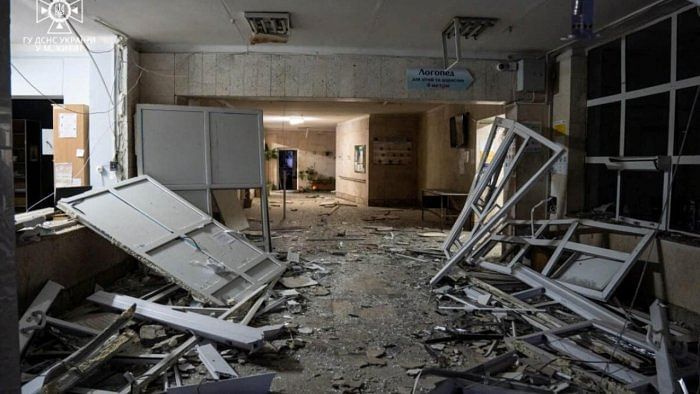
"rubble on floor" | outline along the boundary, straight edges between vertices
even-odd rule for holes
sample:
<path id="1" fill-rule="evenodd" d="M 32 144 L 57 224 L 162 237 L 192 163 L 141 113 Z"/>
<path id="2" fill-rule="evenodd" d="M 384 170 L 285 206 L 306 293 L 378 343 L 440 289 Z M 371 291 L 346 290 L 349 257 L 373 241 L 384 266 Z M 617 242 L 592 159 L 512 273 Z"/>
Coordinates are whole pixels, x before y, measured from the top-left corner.
<path id="1" fill-rule="evenodd" d="M 503 208 L 494 203 L 489 186 L 500 184 L 496 169 L 475 182 L 474 198 L 449 234 L 423 227 L 418 210 L 392 210 L 341 205 L 330 194 L 286 195 L 297 209 L 274 229 L 275 255 L 255 249 L 251 261 L 275 261 L 275 274 L 257 282 L 244 273 L 236 254 L 223 253 L 199 264 L 187 264 L 182 255 L 192 259 L 209 250 L 243 245 L 252 249 L 256 231 L 230 232 L 205 218 L 174 227 L 171 221 L 162 224 L 178 236 L 160 239 L 118 244 L 144 262 L 139 270 L 104 289 L 97 287 L 89 302 L 57 317 L 48 309 L 62 288 L 51 283 L 22 318 L 26 345 L 22 367 L 25 392 L 38 392 L 46 382 L 74 391 L 190 393 L 247 392 L 432 393 L 694 392 L 698 387 L 697 334 L 668 320 L 664 304 L 655 301 L 647 314 L 622 306 L 604 289 L 621 283 L 654 237 L 654 231 L 583 219 L 512 221 L 503 215 L 483 229 L 486 221 Z M 197 287 L 186 274 L 175 281 L 172 266 L 159 269 L 152 247 L 174 244 L 184 248 L 178 265 L 231 285 L 242 276 L 249 288 L 232 298 L 223 298 Z M 634 252 L 585 243 L 586 237 L 603 232 L 630 232 L 640 237 Z M 88 226 L 108 236 L 104 224 L 82 209 L 74 214 Z M 473 209 L 484 219 L 467 234 L 462 227 Z M 572 281 L 594 274 L 588 290 Z M 154 207 L 131 201 L 139 215 Z M 518 128 L 522 139 L 534 138 L 527 129 Z M 586 262 L 607 270 L 586 271 Z M 203 239 L 201 229 L 220 230 Z"/>
<path id="2" fill-rule="evenodd" d="M 444 266 L 431 280 L 441 310 L 456 315 L 453 327 L 441 328 L 430 341 L 466 341 L 486 358 L 484 362 L 463 371 L 424 369 L 422 375 L 435 375 L 449 378 L 435 389 L 434 393 L 467 392 L 688 392 L 688 386 L 698 386 L 699 365 L 698 353 L 688 350 L 698 342 L 686 330 L 669 325 L 666 307 L 658 300 L 651 305 L 648 321 L 642 324 L 632 319 L 626 307 L 619 314 L 607 305 L 595 301 L 607 301 L 655 236 L 655 231 L 636 227 L 578 219 L 513 221 L 507 219 L 507 209 L 521 199 L 537 177 L 552 165 L 551 159 L 502 204 L 495 203 L 509 175 L 517 166 L 522 149 L 534 142 L 552 151 L 555 159 L 563 150 L 536 133 L 515 122 L 499 119 L 495 124 L 487 143 L 486 152 L 500 128 L 505 130 L 504 140 L 487 166 L 483 159 L 464 208 L 442 247 L 447 257 Z M 631 252 L 600 246 L 590 240 L 593 234 L 629 234 L 639 240 Z M 507 152 L 517 138 L 523 139 L 519 152 L 508 163 Z M 460 238 L 464 226 L 472 215 L 475 219 L 471 233 L 465 241 Z M 457 279 L 449 275 L 460 267 L 464 268 L 463 275 Z M 490 279 L 479 279 L 477 273 L 490 272 Z"/>
<path id="3" fill-rule="evenodd" d="M 139 291 L 155 280 L 159 286 L 144 294 L 127 295 L 97 290 L 87 301 L 123 313 L 99 332 L 79 323 L 47 317 L 47 311 L 62 289 L 60 285 L 49 281 L 21 319 L 19 332 L 23 351 L 38 331 L 52 339 L 36 345 L 25 356 L 25 362 L 41 360 L 25 369 L 23 393 L 79 391 L 93 386 L 106 391 L 125 393 L 140 392 L 160 379 L 168 393 L 240 391 L 252 393 L 267 393 L 274 374 L 240 377 L 226 360 L 260 351 L 266 342 L 280 336 L 286 331 L 286 324 L 250 326 L 273 292 L 274 286 L 287 267 L 273 256 L 258 249 L 241 236 L 217 223 L 187 202 L 148 177 L 138 177 L 115 185 L 110 189 L 88 192 L 60 201 L 59 208 L 136 257 L 149 269 L 163 277 L 160 281 L 148 274 L 140 280 L 131 277 L 131 290 Z M 112 359 L 129 368 L 100 368 Z M 206 374 L 212 382 L 201 383 Z M 79 317 L 88 321 L 91 312 Z"/>

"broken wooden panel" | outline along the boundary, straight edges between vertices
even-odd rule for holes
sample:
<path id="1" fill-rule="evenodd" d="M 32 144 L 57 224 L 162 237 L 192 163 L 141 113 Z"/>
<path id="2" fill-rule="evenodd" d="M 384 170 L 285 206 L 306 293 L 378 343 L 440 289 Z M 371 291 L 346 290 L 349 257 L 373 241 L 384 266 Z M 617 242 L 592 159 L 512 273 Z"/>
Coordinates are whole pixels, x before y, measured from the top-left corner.
<path id="1" fill-rule="evenodd" d="M 219 190 L 212 190 L 213 198 L 215 203 L 218 207 L 225 225 L 230 228 L 239 231 L 247 229 L 250 227 L 246 216 L 243 210 L 243 202 L 238 195 L 239 191 L 237 190 L 217 189 Z"/>
<path id="2" fill-rule="evenodd" d="M 134 314 L 135 305 L 125 309 L 118 318 L 86 344 L 61 361 L 53 365 L 36 377 L 22 386 L 22 393 L 28 394 L 64 392 L 84 378 L 90 375 L 95 369 L 118 353 L 124 346 L 137 338 L 137 334 L 129 329 L 119 333 L 131 320 Z"/>
<path id="3" fill-rule="evenodd" d="M 142 176 L 121 182 L 109 188 L 89 192 L 59 201 L 59 208 L 111 241 L 150 267 L 189 291 L 196 297 L 218 305 L 231 305 L 280 275 L 286 267 L 270 255 L 261 251 L 239 236 L 148 176 Z"/>

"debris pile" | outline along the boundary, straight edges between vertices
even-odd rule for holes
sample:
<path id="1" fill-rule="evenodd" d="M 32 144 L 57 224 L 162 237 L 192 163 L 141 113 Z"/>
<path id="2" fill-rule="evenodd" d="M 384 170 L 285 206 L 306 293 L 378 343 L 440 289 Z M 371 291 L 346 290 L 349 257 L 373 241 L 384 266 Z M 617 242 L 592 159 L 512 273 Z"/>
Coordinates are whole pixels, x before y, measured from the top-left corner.
<path id="1" fill-rule="evenodd" d="M 666 307 L 658 300 L 652 304 L 647 316 L 596 302 L 607 301 L 654 238 L 654 231 L 641 228 L 581 219 L 544 220 L 507 220 L 508 211 L 552 165 L 563 149 L 516 122 L 498 119 L 487 142 L 487 152 L 497 133 L 504 133 L 503 140 L 489 163 L 481 162 L 481 168 L 472 185 L 466 205 L 442 247 L 447 259 L 443 267 L 432 279 L 433 290 L 440 302 L 439 310 L 454 315 L 454 327 L 437 327 L 425 344 L 430 346 L 457 341 L 466 341 L 486 360 L 482 363 L 460 372 L 436 368 L 424 369 L 420 375 L 434 375 L 447 378 L 433 392 L 437 393 L 470 392 L 688 392 L 688 382 L 697 385 L 698 355 L 688 350 L 689 343 L 697 342 L 687 331 L 668 322 Z M 496 203 L 527 145 L 534 142 L 551 151 L 551 158 L 501 204 Z M 614 249 L 611 234 L 637 239 L 636 246 L 629 252 Z M 470 217 L 475 217 L 472 232 L 463 238 L 462 230 Z M 515 156 L 507 160 L 509 150 L 520 140 Z M 463 267 L 462 275 L 451 275 L 459 266 Z"/>
<path id="2" fill-rule="evenodd" d="M 509 220 L 512 210 L 565 150 L 517 123 L 498 118 L 485 148 L 488 152 L 497 132 L 502 134 L 502 144 L 482 163 L 460 215 L 449 234 L 410 226 L 403 221 L 411 212 L 375 208 L 367 210 L 318 195 L 292 199 L 300 209 L 292 217 L 311 217 L 316 223 L 288 221 L 273 231 L 280 253 L 257 249 L 243 234 L 257 237 L 263 234 L 249 229 L 244 234 L 228 229 L 148 177 L 135 178 L 105 189 L 62 200 L 58 206 L 71 217 L 65 220 L 89 227 L 141 261 L 140 269 L 106 289 L 98 286 L 83 306 L 59 316 L 49 316 L 50 307 L 65 289 L 49 281 L 21 319 L 19 335 L 23 354 L 23 392 L 157 392 L 180 393 L 228 392 L 267 393 L 277 370 L 287 392 L 418 392 L 434 384 L 433 393 L 614 392 L 695 392 L 698 386 L 697 338 L 687 329 L 668 321 L 666 306 L 656 300 L 646 314 L 622 306 L 615 295 L 637 262 L 643 260 L 656 235 L 653 230 L 613 223 L 581 219 Z M 507 184 L 527 150 L 538 143 L 551 156 L 513 191 Z M 25 217 L 24 231 L 38 227 L 47 216 Z M 304 211 L 304 200 L 319 209 Z M 470 234 L 462 230 L 473 220 Z M 615 239 L 626 238 L 625 249 Z"/>
<path id="3" fill-rule="evenodd" d="M 287 331 L 285 324 L 251 325 L 255 320 L 284 301 L 291 302 L 295 295 L 288 293 L 277 294 L 273 288 L 288 266 L 271 255 L 258 249 L 237 233 L 226 228 L 149 177 L 143 176 L 122 182 L 109 189 L 89 192 L 60 201 L 59 208 L 137 258 L 149 272 L 141 271 L 142 278 L 125 278 L 126 286 L 118 293 L 97 289 L 87 300 L 94 306 L 67 321 L 47 316 L 47 312 L 63 287 L 49 281 L 21 318 L 19 334 L 24 358 L 24 393 L 84 391 L 93 387 L 121 393 L 141 392 L 159 381 L 167 393 L 228 392 L 268 393 L 274 374 L 268 373 L 242 377 L 231 367 L 231 361 L 242 359 L 251 353 L 264 351 L 271 341 Z M 39 331 L 45 341 L 29 347 L 30 341 Z M 155 284 L 156 288 L 144 294 L 135 294 Z M 113 358 L 112 368 L 101 368 Z M 103 311 L 118 311 L 120 315 Z"/>

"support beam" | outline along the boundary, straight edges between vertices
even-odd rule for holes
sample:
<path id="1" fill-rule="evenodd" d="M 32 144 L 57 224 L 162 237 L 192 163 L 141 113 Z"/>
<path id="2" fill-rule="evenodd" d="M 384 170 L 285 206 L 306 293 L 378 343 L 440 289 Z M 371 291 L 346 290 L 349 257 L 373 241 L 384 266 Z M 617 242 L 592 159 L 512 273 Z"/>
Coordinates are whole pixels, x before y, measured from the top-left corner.
<path id="1" fill-rule="evenodd" d="M 666 306 L 661 304 L 660 300 L 655 300 L 650 307 L 650 318 L 652 334 L 652 339 L 655 346 L 655 358 L 657 377 L 657 390 L 662 394 L 673 394 L 681 392 L 681 387 L 676 383 L 675 363 L 669 352 L 671 347 Z"/>
<path id="2" fill-rule="evenodd" d="M 198 356 L 209 373 L 216 381 L 224 377 L 229 377 L 234 378 L 239 376 L 232 367 L 228 364 L 217 350 L 212 343 L 203 343 L 197 345 L 196 348 Z"/>
<path id="3" fill-rule="evenodd" d="M 258 350 L 262 345 L 264 335 L 261 330 L 244 325 L 225 321 L 203 315 L 176 311 L 167 306 L 162 305 L 127 296 L 104 292 L 100 291 L 88 297 L 89 301 L 105 306 L 122 310 L 128 309 L 132 305 L 136 305 L 135 315 L 142 319 L 155 321 L 186 332 L 193 332 L 197 335 L 225 344 L 250 351 Z"/>

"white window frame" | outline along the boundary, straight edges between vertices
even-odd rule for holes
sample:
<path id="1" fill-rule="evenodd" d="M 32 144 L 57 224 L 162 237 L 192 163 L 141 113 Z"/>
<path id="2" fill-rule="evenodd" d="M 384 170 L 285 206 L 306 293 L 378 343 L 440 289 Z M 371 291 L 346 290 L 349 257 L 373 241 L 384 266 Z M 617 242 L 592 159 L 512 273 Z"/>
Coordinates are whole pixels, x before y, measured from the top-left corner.
<path id="1" fill-rule="evenodd" d="M 613 103 L 620 103 L 620 129 L 619 157 L 624 157 L 626 109 L 626 101 L 634 99 L 669 92 L 669 99 L 668 145 L 666 155 L 672 157 L 672 164 L 677 164 L 680 156 L 674 155 L 674 147 L 676 104 L 676 92 L 679 90 L 700 85 L 700 75 L 682 80 L 676 80 L 677 62 L 677 43 L 678 15 L 698 6 L 687 6 L 657 19 L 631 31 L 586 49 L 586 56 L 592 50 L 619 39 L 621 42 L 620 46 L 621 66 L 621 88 L 619 93 L 587 100 L 587 108 Z M 671 20 L 670 82 L 631 91 L 626 91 L 626 40 L 628 36 L 670 18 Z M 660 222 L 651 222 L 629 217 L 622 216 L 620 208 L 621 198 L 621 171 L 616 171 L 616 219 L 623 222 L 651 228 L 658 228 L 662 230 L 681 232 L 689 235 L 698 236 L 699 234 L 684 232 L 670 228 L 672 193 L 670 186 L 670 172 L 664 172 L 662 199 L 662 206 L 663 216 Z M 585 164 L 604 164 L 610 162 L 610 156 L 586 156 Z M 700 165 L 700 155 L 684 155 L 680 165 Z M 663 207 L 668 203 L 668 208 L 664 212 Z"/>

